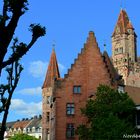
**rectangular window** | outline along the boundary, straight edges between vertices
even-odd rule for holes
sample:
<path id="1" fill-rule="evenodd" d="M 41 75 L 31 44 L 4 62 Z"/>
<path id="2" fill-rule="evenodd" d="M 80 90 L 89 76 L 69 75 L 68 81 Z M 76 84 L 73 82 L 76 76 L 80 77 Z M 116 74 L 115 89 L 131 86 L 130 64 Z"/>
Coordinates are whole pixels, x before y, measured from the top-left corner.
<path id="1" fill-rule="evenodd" d="M 73 89 L 73 93 L 77 94 L 81 93 L 81 86 L 74 86 Z"/>
<path id="2" fill-rule="evenodd" d="M 66 137 L 69 138 L 73 138 L 74 136 L 74 124 L 67 124 L 66 133 Z"/>
<path id="3" fill-rule="evenodd" d="M 115 54 L 118 54 L 118 48 L 115 49 Z"/>
<path id="4" fill-rule="evenodd" d="M 50 118 L 50 112 L 47 112 L 47 122 L 49 122 Z"/>
<path id="5" fill-rule="evenodd" d="M 74 103 L 67 103 L 66 108 L 66 114 L 69 115 L 74 115 L 75 110 Z"/>
<path id="6" fill-rule="evenodd" d="M 47 96 L 47 104 L 50 104 L 50 98 L 51 100 L 50 96 Z"/>
<path id="7" fill-rule="evenodd" d="M 123 53 L 123 48 L 120 48 L 120 53 Z"/>

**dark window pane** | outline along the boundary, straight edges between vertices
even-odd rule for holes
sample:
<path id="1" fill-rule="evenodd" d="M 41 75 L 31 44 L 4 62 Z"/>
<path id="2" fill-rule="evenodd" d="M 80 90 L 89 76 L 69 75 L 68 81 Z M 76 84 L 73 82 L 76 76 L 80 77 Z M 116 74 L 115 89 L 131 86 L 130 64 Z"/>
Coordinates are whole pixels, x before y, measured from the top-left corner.
<path id="1" fill-rule="evenodd" d="M 74 104 L 75 103 L 68 103 L 66 106 L 66 114 L 69 115 L 74 115 L 74 109 L 75 111 Z"/>
<path id="2" fill-rule="evenodd" d="M 81 87 L 79 87 L 81 86 L 77 87 L 77 93 L 81 93 Z"/>
<path id="3" fill-rule="evenodd" d="M 66 134 L 67 138 L 71 138 L 74 137 L 74 125 L 72 124 L 67 124 Z"/>
<path id="4" fill-rule="evenodd" d="M 137 113 L 137 125 L 140 125 L 140 110 L 138 110 Z"/>
<path id="5" fill-rule="evenodd" d="M 76 93 L 81 93 L 81 86 L 74 86 L 73 88 L 73 92 Z"/>
<path id="6" fill-rule="evenodd" d="M 47 122 L 49 122 L 50 118 L 50 112 L 47 112 Z"/>
<path id="7" fill-rule="evenodd" d="M 74 87 L 74 93 L 77 93 L 77 87 Z"/>

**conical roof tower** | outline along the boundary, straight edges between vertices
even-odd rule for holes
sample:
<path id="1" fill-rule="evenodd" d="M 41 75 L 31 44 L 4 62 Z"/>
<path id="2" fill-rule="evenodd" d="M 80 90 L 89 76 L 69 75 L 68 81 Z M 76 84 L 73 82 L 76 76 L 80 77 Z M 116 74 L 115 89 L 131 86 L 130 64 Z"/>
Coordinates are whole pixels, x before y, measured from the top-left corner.
<path id="1" fill-rule="evenodd" d="M 44 83 L 42 87 L 43 88 L 51 87 L 54 82 L 54 80 L 60 78 L 60 75 L 57 61 L 56 54 L 54 48 L 53 48 L 50 60 L 48 67 L 47 74 L 46 72 L 46 77 Z"/>

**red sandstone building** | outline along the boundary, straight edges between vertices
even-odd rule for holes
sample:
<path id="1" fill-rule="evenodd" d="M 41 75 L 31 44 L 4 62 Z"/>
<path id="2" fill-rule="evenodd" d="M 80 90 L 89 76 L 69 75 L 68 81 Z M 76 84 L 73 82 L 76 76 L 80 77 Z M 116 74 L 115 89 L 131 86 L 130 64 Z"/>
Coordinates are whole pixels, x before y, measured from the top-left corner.
<path id="1" fill-rule="evenodd" d="M 108 56 L 107 52 L 101 53 L 96 40 L 94 33 L 90 31 L 86 42 L 81 50 L 81 52 L 75 60 L 68 72 L 63 78 L 60 77 L 58 65 L 56 55 L 54 49 L 52 52 L 51 57 L 46 76 L 42 89 L 43 103 L 42 102 L 43 107 L 42 122 L 42 140 L 64 140 L 71 139 L 78 140 L 78 136 L 74 132 L 78 125 L 86 122 L 86 118 L 81 115 L 80 109 L 85 106 L 87 100 L 92 97 L 94 100 L 97 87 L 101 84 L 105 84 L 117 89 L 119 87 L 120 77 L 117 73 Z M 120 67 L 124 68 L 123 59 L 120 59 L 128 52 L 123 52 L 127 46 L 121 47 L 121 45 L 126 44 L 130 45 L 131 43 L 133 49 L 136 49 L 132 40 L 135 41 L 134 29 L 130 23 L 127 15 L 125 11 L 121 10 L 118 21 L 116 26 L 112 37 L 113 43 L 113 62 L 117 70 L 119 70 L 122 72 L 122 76 L 127 71 L 129 71 L 125 69 L 121 71 Z M 140 90 L 138 87 L 134 95 L 134 89 L 130 87 L 126 87 L 126 91 L 128 91 L 130 96 L 135 101 L 140 104 L 136 97 L 140 97 Z M 127 36 L 130 29 L 132 34 L 129 36 Z M 127 37 L 131 40 L 130 42 L 125 38 Z M 119 58 L 122 62 L 116 62 Z M 119 37 L 119 41 L 115 39 Z M 136 57 L 134 54 L 135 52 L 131 55 Z M 121 49 L 121 52 L 116 52 Z M 128 54 L 132 52 L 130 51 L 129 50 Z M 122 31 L 128 31 L 126 32 L 120 32 Z M 127 63 L 129 60 L 127 57 Z M 123 77 L 126 78 L 126 75 Z"/>

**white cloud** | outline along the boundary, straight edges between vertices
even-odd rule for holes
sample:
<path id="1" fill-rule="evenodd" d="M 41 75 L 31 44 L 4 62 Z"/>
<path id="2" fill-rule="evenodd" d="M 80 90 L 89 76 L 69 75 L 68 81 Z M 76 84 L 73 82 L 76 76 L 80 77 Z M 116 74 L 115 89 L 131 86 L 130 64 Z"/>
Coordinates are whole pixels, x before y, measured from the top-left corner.
<path id="1" fill-rule="evenodd" d="M 41 114 L 42 110 L 42 102 L 34 103 L 36 102 L 31 102 L 29 103 L 25 102 L 21 99 L 13 99 L 12 98 L 11 103 L 10 109 L 16 113 L 22 115 L 27 115 L 29 118 L 29 116 L 33 116 L 39 114 Z"/>
<path id="2" fill-rule="evenodd" d="M 38 78 L 43 78 L 43 80 L 47 71 L 48 66 L 48 62 L 44 62 L 39 60 L 38 61 L 34 61 L 30 63 L 29 70 L 29 72 L 33 77 Z M 66 69 L 64 65 L 60 63 L 58 63 L 59 68 L 60 72 L 62 72 Z"/>
<path id="3" fill-rule="evenodd" d="M 59 69 L 61 73 L 63 71 L 67 68 L 65 66 L 60 63 L 58 63 Z"/>
<path id="4" fill-rule="evenodd" d="M 37 94 L 41 95 L 42 91 L 41 87 L 36 87 L 34 88 L 25 88 L 18 91 L 17 92 L 17 93 L 29 95 L 37 95 Z"/>
<path id="5" fill-rule="evenodd" d="M 44 62 L 39 60 L 40 61 L 35 61 L 31 62 L 29 68 L 29 72 L 32 76 L 36 78 L 40 78 L 45 76 L 46 70 L 48 66 L 48 62 Z"/>

